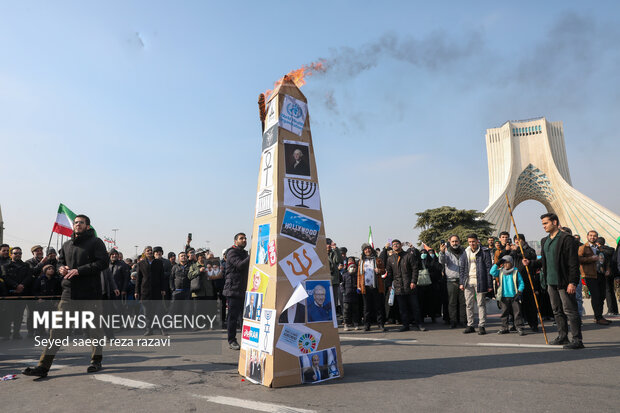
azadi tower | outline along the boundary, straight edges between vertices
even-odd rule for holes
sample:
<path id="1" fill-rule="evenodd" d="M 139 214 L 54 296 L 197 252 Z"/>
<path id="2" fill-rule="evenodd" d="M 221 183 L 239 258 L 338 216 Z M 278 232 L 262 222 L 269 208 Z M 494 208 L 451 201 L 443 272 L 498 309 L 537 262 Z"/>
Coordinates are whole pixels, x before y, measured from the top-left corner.
<path id="1" fill-rule="evenodd" d="M 561 225 L 571 228 L 574 234 L 580 234 L 585 243 L 585 237 L 588 231 L 594 229 L 607 240 L 607 245 L 616 246 L 616 240 L 620 235 L 620 216 L 592 200 L 572 187 L 565 146 L 562 122 L 549 122 L 543 117 L 521 121 L 510 121 L 497 128 L 487 129 L 486 140 L 489 174 L 489 205 L 484 211 L 486 219 L 495 225 L 496 232 L 511 230 L 511 224 L 505 194 L 507 194 L 513 209 L 523 201 L 534 200 L 541 202 L 549 212 L 557 213 Z"/>

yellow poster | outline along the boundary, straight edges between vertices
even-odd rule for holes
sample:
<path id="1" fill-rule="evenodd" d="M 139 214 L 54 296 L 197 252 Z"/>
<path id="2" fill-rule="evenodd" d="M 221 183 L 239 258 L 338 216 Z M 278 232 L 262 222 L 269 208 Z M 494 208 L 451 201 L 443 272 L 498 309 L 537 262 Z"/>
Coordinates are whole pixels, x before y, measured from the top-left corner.
<path id="1" fill-rule="evenodd" d="M 254 292 L 265 293 L 269 282 L 269 276 L 254 266 L 251 275 L 248 281 L 248 287 L 247 291 Z"/>

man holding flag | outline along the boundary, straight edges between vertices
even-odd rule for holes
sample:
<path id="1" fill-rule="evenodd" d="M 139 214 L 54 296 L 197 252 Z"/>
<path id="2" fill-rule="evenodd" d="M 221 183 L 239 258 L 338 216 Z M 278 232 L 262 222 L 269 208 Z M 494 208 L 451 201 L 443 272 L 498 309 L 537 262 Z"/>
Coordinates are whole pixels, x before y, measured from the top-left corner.
<path id="1" fill-rule="evenodd" d="M 94 229 L 90 225 L 90 219 L 84 215 L 75 215 L 73 223 L 73 230 L 70 239 L 63 244 L 59 256 L 59 272 L 62 277 L 62 293 L 58 311 L 69 312 L 93 311 L 96 320 L 101 312 L 101 272 L 108 267 L 109 258 L 103 241 L 96 237 Z M 55 344 L 45 348 L 40 358 L 38 366 L 34 368 L 28 367 L 22 373 L 29 376 L 46 377 L 60 346 Z M 92 346 L 91 363 L 87 370 L 88 374 L 101 370 L 102 352 L 102 345 Z M 68 335 L 69 331 L 65 329 L 52 329 L 50 333 L 50 342 L 57 343 Z M 88 328 L 90 339 L 95 339 L 100 342 L 103 334 L 99 328 Z"/>

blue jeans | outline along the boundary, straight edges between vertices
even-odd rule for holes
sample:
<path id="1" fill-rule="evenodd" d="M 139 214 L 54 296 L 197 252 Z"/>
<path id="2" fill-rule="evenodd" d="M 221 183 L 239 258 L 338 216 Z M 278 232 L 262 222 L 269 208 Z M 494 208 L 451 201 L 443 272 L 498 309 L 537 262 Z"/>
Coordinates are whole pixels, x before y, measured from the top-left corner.
<path id="1" fill-rule="evenodd" d="M 578 311 L 580 316 L 584 316 L 585 315 L 585 311 L 583 307 L 582 284 L 581 280 L 579 280 L 579 281 L 576 288 L 576 298 L 578 306 Z"/>

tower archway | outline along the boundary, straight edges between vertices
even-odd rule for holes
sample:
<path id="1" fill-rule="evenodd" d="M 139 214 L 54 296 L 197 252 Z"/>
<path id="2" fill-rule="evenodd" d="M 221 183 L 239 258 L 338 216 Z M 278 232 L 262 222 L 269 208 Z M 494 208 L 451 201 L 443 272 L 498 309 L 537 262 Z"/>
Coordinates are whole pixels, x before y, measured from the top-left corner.
<path id="1" fill-rule="evenodd" d="M 526 200 L 535 200 L 543 204 L 548 212 L 553 212 L 558 215 L 561 225 L 570 227 L 575 234 L 584 234 L 593 229 L 606 238 L 608 245 L 615 246 L 616 240 L 620 234 L 620 216 L 592 200 L 572 187 L 565 147 L 562 123 L 548 121 L 544 117 L 521 121 L 509 121 L 500 127 L 487 130 L 486 138 L 489 173 L 489 204 L 484 211 L 486 219 L 495 225 L 497 231 L 510 231 L 511 224 L 506 199 L 507 194 L 513 209 Z"/>

